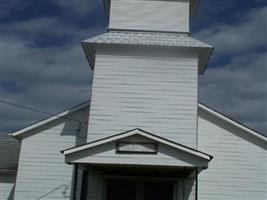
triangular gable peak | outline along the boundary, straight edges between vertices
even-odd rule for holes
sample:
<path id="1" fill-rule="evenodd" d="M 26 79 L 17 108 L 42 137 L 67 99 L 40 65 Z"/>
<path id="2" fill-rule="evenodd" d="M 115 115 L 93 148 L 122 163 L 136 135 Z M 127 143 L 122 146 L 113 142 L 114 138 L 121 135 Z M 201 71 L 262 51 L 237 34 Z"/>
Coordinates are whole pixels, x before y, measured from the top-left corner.
<path id="1" fill-rule="evenodd" d="M 190 167 L 203 169 L 208 167 L 208 162 L 213 158 L 210 155 L 177 143 L 165 139 L 158 136 L 139 129 L 135 129 L 119 134 L 115 135 L 85 144 L 81 146 L 72 148 L 62 151 L 65 156 L 65 162 L 72 164 L 76 163 L 83 164 L 106 165 L 112 164 L 127 165 L 163 166 L 176 167 Z"/>

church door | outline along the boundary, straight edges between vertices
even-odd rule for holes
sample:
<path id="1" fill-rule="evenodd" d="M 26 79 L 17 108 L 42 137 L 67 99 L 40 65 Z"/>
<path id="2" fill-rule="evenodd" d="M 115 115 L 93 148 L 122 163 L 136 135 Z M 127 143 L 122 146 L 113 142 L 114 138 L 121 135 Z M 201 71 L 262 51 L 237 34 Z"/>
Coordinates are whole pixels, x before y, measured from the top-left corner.
<path id="1" fill-rule="evenodd" d="M 173 183 L 171 182 L 164 182 L 146 181 L 142 181 L 122 180 L 109 180 L 105 183 L 107 183 L 106 188 L 106 200 L 174 200 L 173 192 Z"/>

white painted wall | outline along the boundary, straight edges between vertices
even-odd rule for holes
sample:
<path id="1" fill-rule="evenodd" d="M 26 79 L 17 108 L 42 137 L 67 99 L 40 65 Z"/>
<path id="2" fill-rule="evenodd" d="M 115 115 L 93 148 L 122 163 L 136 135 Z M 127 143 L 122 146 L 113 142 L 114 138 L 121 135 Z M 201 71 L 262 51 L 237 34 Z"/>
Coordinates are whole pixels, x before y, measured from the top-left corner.
<path id="1" fill-rule="evenodd" d="M 214 156 L 214 159 L 211 161 L 207 170 L 201 172 L 199 176 L 199 200 L 207 200 L 211 199 L 222 200 L 235 200 L 239 199 L 246 200 L 267 200 L 267 151 L 266 153 L 267 144 L 255 139 L 242 130 L 235 128 L 200 109 L 199 111 L 198 124 L 198 129 L 199 133 L 198 140 L 198 148 L 201 150 Z"/>
<path id="2" fill-rule="evenodd" d="M 33 131 L 31 136 L 24 138 L 21 143 L 21 147 L 18 170 L 15 193 L 15 200 L 21 200 L 32 199 L 36 200 L 49 199 L 70 199 L 71 185 L 73 169 L 73 165 L 67 165 L 64 160 L 64 156 L 60 152 L 61 150 L 72 147 L 86 140 L 86 138 L 81 138 L 76 136 L 76 131 L 78 127 L 78 123 L 64 118 L 62 118 Z M 79 119 L 83 125 L 80 135 L 85 137 L 87 132 L 85 124 L 88 120 L 88 107 L 83 109 L 69 115 L 68 118 Z"/>
<path id="3" fill-rule="evenodd" d="M 14 186 L 16 178 L 16 175 L 14 174 L 1 174 L 0 172 L 0 200 L 13 200 L 14 196 Z"/>
<path id="4" fill-rule="evenodd" d="M 111 0 L 110 19 L 109 28 L 112 29 L 142 30 L 149 31 L 156 31 L 179 32 L 189 32 L 189 0 L 125 0 Z"/>
<path id="5" fill-rule="evenodd" d="M 160 143 L 158 143 L 158 147 L 157 154 L 121 154 L 116 152 L 116 142 L 112 142 L 106 143 L 92 148 L 83 150 L 69 155 L 66 158 L 66 162 L 79 163 L 108 164 L 132 165 L 136 165 L 145 166 L 143 165 L 152 166 L 171 166 L 176 167 L 178 166 L 183 167 L 187 166 L 188 167 L 193 167 L 197 166 L 202 167 L 206 167 L 208 162 L 207 160 L 196 157 L 184 152 Z M 134 142 L 138 141 L 133 137 L 129 137 L 128 140 L 126 137 L 123 141 Z M 149 140 L 142 140 L 148 142 L 156 142 Z M 141 137 L 139 137 L 140 142 Z"/>
<path id="6" fill-rule="evenodd" d="M 94 140 L 137 128 L 153 133 L 188 146 L 195 147 L 196 143 L 197 99 L 197 78 L 198 74 L 197 63 L 198 61 L 195 52 L 186 52 L 171 50 L 171 54 L 164 55 L 164 50 L 156 49 L 158 51 L 149 55 L 150 50 L 136 49 L 118 49 L 104 50 L 98 49 L 97 52 L 92 91 L 89 126 L 88 131 L 88 141 Z"/>

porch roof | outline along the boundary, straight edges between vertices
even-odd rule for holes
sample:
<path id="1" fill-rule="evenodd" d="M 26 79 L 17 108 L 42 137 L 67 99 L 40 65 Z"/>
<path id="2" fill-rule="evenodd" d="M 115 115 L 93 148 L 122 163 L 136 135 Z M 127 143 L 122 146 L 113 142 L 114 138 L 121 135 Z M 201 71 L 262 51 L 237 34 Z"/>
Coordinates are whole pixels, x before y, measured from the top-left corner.
<path id="1" fill-rule="evenodd" d="M 140 129 L 135 129 L 118 134 L 78 146 L 61 151 L 65 156 L 65 162 L 72 164 L 74 163 L 101 164 L 139 165 L 155 166 L 190 167 L 194 167 L 207 168 L 208 162 L 214 158 L 210 155 L 192 148 L 166 139 Z M 140 148 L 139 150 L 132 152 L 124 151 L 126 152 L 118 152 L 118 143 L 123 143 L 123 144 L 127 143 L 131 145 L 137 145 L 134 147 Z M 151 148 L 150 144 L 157 146 L 154 153 L 150 148 Z"/>

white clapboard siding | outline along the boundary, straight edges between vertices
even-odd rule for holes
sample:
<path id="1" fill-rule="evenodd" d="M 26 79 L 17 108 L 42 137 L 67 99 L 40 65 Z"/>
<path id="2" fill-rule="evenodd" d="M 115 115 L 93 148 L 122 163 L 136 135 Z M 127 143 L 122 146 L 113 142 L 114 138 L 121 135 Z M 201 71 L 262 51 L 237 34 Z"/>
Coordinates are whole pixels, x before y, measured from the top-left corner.
<path id="1" fill-rule="evenodd" d="M 88 120 L 88 114 L 89 108 L 86 107 L 67 116 L 69 119 L 61 118 L 32 131 L 32 135 L 23 139 L 22 138 L 21 147 L 15 193 L 15 200 L 30 199 L 40 200 L 43 199 L 70 199 L 72 185 L 71 187 L 73 172 L 73 166 L 65 164 L 65 158 L 60 152 L 61 150 L 72 147 L 86 141 L 86 137 L 87 129 L 85 124 Z M 79 120 L 82 122 L 82 126 L 80 134 L 78 134 L 83 137 L 77 137 L 76 131 L 79 125 L 76 121 L 69 120 L 70 118 Z"/>
<path id="2" fill-rule="evenodd" d="M 0 172 L 0 200 L 13 200 L 14 196 L 14 188 L 16 177 L 16 175 L 14 174 L 1 174 Z"/>
<path id="3" fill-rule="evenodd" d="M 158 143 L 158 149 L 156 154 L 118 154 L 116 151 L 116 142 L 110 142 L 90 149 L 86 149 L 80 152 L 74 153 L 68 156 L 67 161 L 75 163 L 89 163 L 112 164 L 124 164 L 139 165 L 144 166 L 142 165 L 161 166 L 178 166 L 185 167 L 183 166 L 191 167 L 200 166 L 204 167 L 207 166 L 207 160 L 195 157 L 189 154 L 163 144 Z M 142 141 L 140 136 L 139 139 L 132 139 L 132 137 L 129 137 L 129 139 L 122 140 L 124 141 L 132 142 L 133 141 Z M 156 142 L 151 140 L 143 140 L 149 142 Z"/>
<path id="4" fill-rule="evenodd" d="M 112 0 L 111 2 L 110 19 L 109 28 L 112 29 L 143 30 L 149 31 L 157 31 L 180 32 L 189 32 L 189 0 L 177 0 L 169 1 L 161 0 L 163 1 L 155 0 Z"/>
<path id="5" fill-rule="evenodd" d="M 177 58 L 133 56 L 125 56 L 97 54 L 96 59 L 96 68 L 95 66 L 91 101 L 88 141 L 90 141 L 136 128 L 140 128 L 144 130 L 195 148 L 196 141 L 197 101 L 197 59 L 192 56 Z"/>
<path id="6" fill-rule="evenodd" d="M 267 196 L 267 153 L 263 146 L 255 144 L 243 138 L 247 134 L 240 129 L 234 128 L 221 120 L 216 120 L 214 117 L 204 113 L 203 111 L 199 111 L 198 124 L 198 148 L 201 150 L 211 154 L 214 158 L 210 163 L 208 169 L 200 173 L 199 178 L 199 188 L 198 192 L 199 200 L 209 200 L 213 199 L 220 200 L 234 200 L 238 199 L 247 200 L 266 200 Z"/>

